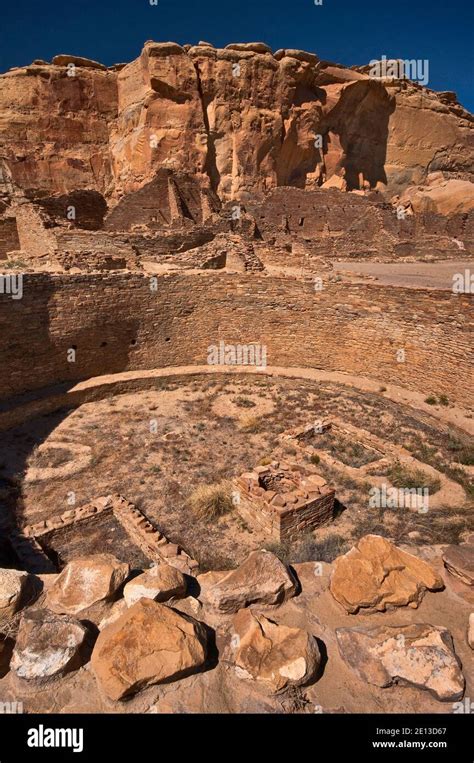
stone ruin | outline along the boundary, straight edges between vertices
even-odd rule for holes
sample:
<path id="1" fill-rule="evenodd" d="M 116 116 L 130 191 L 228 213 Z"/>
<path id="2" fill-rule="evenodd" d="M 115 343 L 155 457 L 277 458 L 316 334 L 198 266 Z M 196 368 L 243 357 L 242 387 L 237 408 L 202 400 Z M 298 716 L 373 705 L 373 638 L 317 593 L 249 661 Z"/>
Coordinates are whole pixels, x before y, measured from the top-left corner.
<path id="1" fill-rule="evenodd" d="M 41 574 L 55 573 L 74 558 L 103 552 L 112 537 L 114 553 L 123 561 L 132 567 L 141 568 L 165 562 L 186 574 L 196 573 L 198 562 L 192 558 L 176 544 L 170 542 L 136 506 L 118 494 L 98 498 L 86 505 L 66 511 L 60 516 L 32 525 L 25 526 L 22 531 L 13 528 L 8 534 L 9 553 L 16 561 L 16 565 L 31 573 Z"/>
<path id="2" fill-rule="evenodd" d="M 237 509 L 241 516 L 252 525 L 263 531 L 271 538 L 279 542 L 293 541 L 306 532 L 316 529 L 332 520 L 334 514 L 335 492 L 311 465 L 275 461 L 267 466 L 257 466 L 253 471 L 242 474 L 235 482 L 237 495 L 236 500 Z"/>

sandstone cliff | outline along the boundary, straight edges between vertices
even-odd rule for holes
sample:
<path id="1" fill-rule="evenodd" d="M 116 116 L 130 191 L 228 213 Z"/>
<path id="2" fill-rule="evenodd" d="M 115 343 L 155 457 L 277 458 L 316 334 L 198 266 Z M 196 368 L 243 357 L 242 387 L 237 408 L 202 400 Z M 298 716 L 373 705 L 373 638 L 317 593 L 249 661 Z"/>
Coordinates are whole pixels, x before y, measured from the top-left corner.
<path id="1" fill-rule="evenodd" d="M 0 181 L 4 194 L 20 190 L 32 198 L 84 189 L 100 191 L 113 206 L 123 195 L 139 189 L 154 179 L 159 170 L 193 175 L 199 186 L 223 199 L 247 199 L 281 185 L 308 189 L 328 185 L 346 190 L 374 188 L 387 189 L 390 194 L 403 192 L 408 186 L 423 183 L 431 172 L 441 170 L 445 179 L 474 180 L 473 117 L 458 104 L 453 93 L 436 93 L 408 80 L 375 80 L 362 69 L 351 69 L 321 61 L 313 54 L 292 50 L 272 51 L 262 43 L 233 45 L 217 50 L 207 43 L 192 47 L 168 43 L 147 42 L 140 56 L 129 64 L 109 67 L 68 55 L 55 56 L 52 63 L 38 62 L 0 75 Z"/>

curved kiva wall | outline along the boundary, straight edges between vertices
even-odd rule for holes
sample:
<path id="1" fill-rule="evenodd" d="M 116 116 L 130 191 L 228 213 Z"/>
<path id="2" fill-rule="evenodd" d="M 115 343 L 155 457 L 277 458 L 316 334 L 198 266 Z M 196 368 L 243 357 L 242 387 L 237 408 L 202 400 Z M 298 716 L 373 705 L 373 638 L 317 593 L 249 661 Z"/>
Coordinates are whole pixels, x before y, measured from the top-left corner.
<path id="1" fill-rule="evenodd" d="M 1 366 L 0 395 L 4 409 L 8 398 L 29 392 L 38 395 L 40 390 L 62 382 L 71 384 L 88 378 L 131 370 L 207 364 L 208 347 L 222 340 L 233 344 L 258 342 L 267 346 L 268 366 L 301 367 L 343 371 L 427 394 L 445 394 L 462 405 L 472 401 L 474 308 L 472 296 L 444 292 L 325 282 L 323 291 L 315 291 L 313 282 L 281 278 L 209 272 L 161 275 L 152 282 L 148 276 L 127 273 L 74 275 L 25 274 L 22 299 L 15 300 L 6 294 L 0 295 Z M 76 362 L 68 362 L 69 349 L 75 349 Z M 405 362 L 400 362 L 399 350 L 405 350 Z"/>

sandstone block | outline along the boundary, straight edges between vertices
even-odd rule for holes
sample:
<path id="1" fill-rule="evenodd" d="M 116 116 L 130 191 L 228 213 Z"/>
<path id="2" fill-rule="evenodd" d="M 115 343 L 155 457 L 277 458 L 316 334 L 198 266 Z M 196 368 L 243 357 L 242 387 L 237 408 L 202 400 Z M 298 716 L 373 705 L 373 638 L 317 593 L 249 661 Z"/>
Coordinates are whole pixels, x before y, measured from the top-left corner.
<path id="1" fill-rule="evenodd" d="M 225 613 L 232 613 L 253 603 L 270 604 L 279 604 L 296 594 L 296 582 L 288 568 L 271 552 L 264 550 L 251 552 L 241 566 L 227 574 L 224 578 L 205 591 L 205 602 L 218 611 Z"/>
<path id="2" fill-rule="evenodd" d="M 443 588 L 443 582 L 429 564 L 399 549 L 384 538 L 374 535 L 368 535 L 363 538 L 346 554 L 335 560 L 330 587 L 332 595 L 349 613 L 356 613 L 361 608 L 371 611 L 384 611 L 395 607 L 409 605 L 417 607 L 427 590 L 439 590 Z"/>
<path id="3" fill-rule="evenodd" d="M 101 632 L 94 648 L 91 661 L 93 671 L 102 690 L 111 700 L 119 700 L 148 686 L 183 678 L 203 666 L 206 659 L 206 634 L 204 626 L 193 618 L 177 613 L 168 607 L 149 599 L 141 599 L 117 620 Z"/>
<path id="4" fill-rule="evenodd" d="M 447 548 L 443 555 L 443 561 L 446 568 L 452 575 L 456 577 L 464 583 L 470 586 L 474 585 L 474 544 L 465 544 L 458 546 L 452 545 Z"/>
<path id="5" fill-rule="evenodd" d="M 442 701 L 458 700 L 463 697 L 465 683 L 458 660 L 454 652 L 452 637 L 447 629 L 427 624 L 414 624 L 396 627 L 388 626 L 379 626 L 372 628 L 337 629 L 336 634 L 341 655 L 355 671 L 360 678 L 376 686 L 387 687 L 397 683 L 412 685 L 429 691 L 438 699 Z"/>
<path id="6" fill-rule="evenodd" d="M 262 683 L 276 693 L 290 686 L 300 686 L 308 683 L 316 675 L 320 662 L 320 652 L 315 638 L 304 630 L 276 624 L 264 616 L 246 609 L 238 612 L 233 619 L 233 632 L 231 640 L 231 659 L 237 670 L 239 677 L 252 679 Z"/>
<path id="7" fill-rule="evenodd" d="M 68 616 L 54 614 L 46 610 L 33 610 L 24 612 L 21 620 L 20 627 L 11 662 L 11 668 L 19 678 L 41 682 L 47 682 L 79 667 L 81 663 L 81 651 L 87 635 L 86 627 L 76 620 Z"/>
<path id="8" fill-rule="evenodd" d="M 166 601 L 173 597 L 180 598 L 186 595 L 186 580 L 184 574 L 177 569 L 165 563 L 161 563 L 144 572 L 126 584 L 124 588 L 124 598 L 128 606 L 132 606 L 137 601 L 142 598 L 152 599 L 161 602 Z"/>
<path id="9" fill-rule="evenodd" d="M 112 598 L 129 574 L 129 565 L 118 560 L 113 555 L 104 553 L 76 559 L 67 564 L 48 592 L 47 597 L 47 607 L 55 612 L 74 615 L 101 601 L 106 601 Z"/>

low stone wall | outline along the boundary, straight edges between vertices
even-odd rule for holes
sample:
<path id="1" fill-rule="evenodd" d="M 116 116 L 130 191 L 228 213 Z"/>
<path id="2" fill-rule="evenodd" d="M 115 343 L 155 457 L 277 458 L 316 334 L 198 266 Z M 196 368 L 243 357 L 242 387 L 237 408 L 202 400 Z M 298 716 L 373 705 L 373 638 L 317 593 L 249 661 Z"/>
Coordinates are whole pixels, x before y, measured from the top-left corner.
<path id="1" fill-rule="evenodd" d="M 268 366 L 312 368 L 347 372 L 427 394 L 446 394 L 450 399 L 469 405 L 472 399 L 474 296 L 427 290 L 325 282 L 321 291 L 315 291 L 314 282 L 287 278 L 203 270 L 199 274 L 176 273 L 152 277 L 135 273 L 63 275 L 25 274 L 23 281 L 23 299 L 14 301 L 9 294 L 0 295 L 0 368 L 0 399 L 62 383 L 71 385 L 88 378 L 134 370 L 207 364 L 209 348 L 223 342 L 247 345 L 258 342 L 266 347 Z M 71 362 L 70 349 L 76 354 Z"/>
<path id="2" fill-rule="evenodd" d="M 89 504 L 64 512 L 61 516 L 46 520 L 34 525 L 24 527 L 22 531 L 13 531 L 11 538 L 14 549 L 25 565 L 25 569 L 32 571 L 31 567 L 35 565 L 40 556 L 44 567 L 45 556 L 38 538 L 50 538 L 50 544 L 54 547 L 54 532 L 72 525 L 79 525 L 78 529 L 80 533 L 80 523 L 104 512 L 112 512 L 114 516 L 121 524 L 134 544 L 153 562 L 165 561 L 186 574 L 196 573 L 198 562 L 192 558 L 176 544 L 170 542 L 142 513 L 136 506 L 121 496 L 116 495 L 99 498 Z"/>

